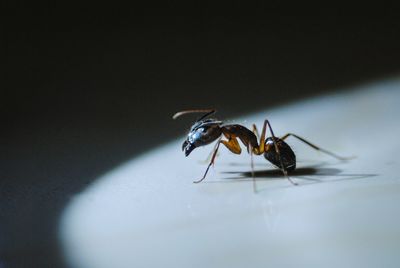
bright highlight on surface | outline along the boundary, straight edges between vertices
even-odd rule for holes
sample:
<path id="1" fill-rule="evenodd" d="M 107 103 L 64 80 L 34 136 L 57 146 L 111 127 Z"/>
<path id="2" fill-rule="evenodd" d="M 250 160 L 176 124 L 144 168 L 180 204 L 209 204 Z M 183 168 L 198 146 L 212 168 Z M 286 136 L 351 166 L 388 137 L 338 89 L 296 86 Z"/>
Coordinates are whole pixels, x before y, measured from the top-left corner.
<path id="1" fill-rule="evenodd" d="M 67 259 L 76 268 L 172 267 L 357 267 L 398 267 L 400 263 L 400 179 L 398 174 L 400 145 L 400 127 L 397 116 L 400 112 L 400 80 L 369 85 L 349 93 L 318 98 L 292 105 L 243 117 L 235 122 L 251 127 L 252 122 L 260 126 L 265 118 L 269 119 L 277 136 L 292 132 L 304 137 L 318 145 L 341 155 L 357 155 L 356 159 L 346 162 L 341 162 L 314 150 L 294 139 L 287 140 L 294 150 L 298 161 L 298 170 L 290 177 L 300 185 L 294 187 L 262 157 L 254 158 L 259 193 L 253 194 L 250 172 L 250 155 L 234 155 L 222 147 L 214 168 L 203 183 L 195 184 L 191 183 L 202 175 L 206 165 L 199 162 L 206 159 L 213 145 L 195 151 L 186 159 L 181 151 L 182 139 L 152 151 L 111 171 L 74 198 L 65 211 L 61 222 L 60 231 Z"/>

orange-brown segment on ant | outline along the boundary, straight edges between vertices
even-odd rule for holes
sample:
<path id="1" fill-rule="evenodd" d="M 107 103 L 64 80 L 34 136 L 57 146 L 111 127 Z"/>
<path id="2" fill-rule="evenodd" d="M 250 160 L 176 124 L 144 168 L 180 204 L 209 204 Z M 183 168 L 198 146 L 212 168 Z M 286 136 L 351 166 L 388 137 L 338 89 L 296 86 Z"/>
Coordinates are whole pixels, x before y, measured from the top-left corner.
<path id="1" fill-rule="evenodd" d="M 257 139 L 255 135 L 250 131 L 246 128 L 240 125 L 235 124 L 233 125 L 225 125 L 222 127 L 222 131 L 224 135 L 228 140 L 228 141 L 232 140 L 236 140 L 237 146 L 239 146 L 239 142 L 238 144 L 237 139 L 238 137 L 247 149 L 248 152 L 250 152 L 250 145 L 253 149 L 253 151 L 257 148 L 259 147 Z"/>

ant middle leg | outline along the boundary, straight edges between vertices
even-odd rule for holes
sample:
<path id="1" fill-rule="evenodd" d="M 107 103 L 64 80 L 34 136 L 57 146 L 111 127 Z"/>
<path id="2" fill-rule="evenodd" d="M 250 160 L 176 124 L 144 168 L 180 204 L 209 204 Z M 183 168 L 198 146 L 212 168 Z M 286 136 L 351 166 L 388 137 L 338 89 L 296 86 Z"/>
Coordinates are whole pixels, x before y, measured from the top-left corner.
<path id="1" fill-rule="evenodd" d="M 252 142 L 249 138 L 250 137 L 242 134 L 244 133 L 240 133 L 243 135 L 239 137 L 243 143 L 247 148 L 247 149 L 250 154 L 251 160 L 250 164 L 251 166 L 251 171 L 253 183 L 253 190 L 255 194 L 257 191 L 255 179 L 254 164 L 253 155 L 254 153 L 253 146 L 258 146 L 257 142 L 255 141 Z M 241 153 L 241 149 L 236 135 L 231 132 L 227 131 L 223 131 L 224 136 L 228 139 L 228 141 L 222 140 L 221 142 L 232 152 L 236 154 L 240 154 Z M 253 129 L 254 127 L 253 131 L 254 135 L 258 136 L 257 129 L 256 131 L 256 127 L 253 123 Z"/>
<path id="2" fill-rule="evenodd" d="M 230 140 L 228 141 L 222 140 L 221 143 L 222 143 L 232 152 L 236 154 L 240 154 L 241 153 L 241 149 L 238 140 L 234 137 L 230 136 Z M 253 149 L 251 145 L 252 144 L 248 144 L 248 151 L 250 154 L 251 160 L 250 164 L 251 166 L 251 170 L 253 185 L 253 190 L 255 194 L 257 191 L 255 179 L 254 165 L 253 154 Z"/>
<path id="3" fill-rule="evenodd" d="M 348 160 L 352 158 L 353 157 L 345 157 L 339 156 L 329 151 L 317 146 L 313 144 L 301 137 L 295 134 L 291 133 L 288 133 L 282 137 L 281 136 L 281 140 L 284 140 L 290 136 L 292 136 L 296 138 L 304 143 L 308 145 L 314 149 L 320 151 L 333 157 L 342 161 Z"/>
<path id="4" fill-rule="evenodd" d="M 228 141 L 225 140 L 221 140 L 221 143 L 225 145 L 225 147 L 229 149 L 232 153 L 237 154 L 241 154 L 241 148 L 238 141 L 235 137 L 230 137 Z"/>
<path id="5" fill-rule="evenodd" d="M 257 191 L 255 177 L 254 167 L 253 152 L 251 145 L 249 145 L 250 148 L 249 149 L 251 160 L 251 170 L 253 185 L 253 192 L 256 193 Z"/>

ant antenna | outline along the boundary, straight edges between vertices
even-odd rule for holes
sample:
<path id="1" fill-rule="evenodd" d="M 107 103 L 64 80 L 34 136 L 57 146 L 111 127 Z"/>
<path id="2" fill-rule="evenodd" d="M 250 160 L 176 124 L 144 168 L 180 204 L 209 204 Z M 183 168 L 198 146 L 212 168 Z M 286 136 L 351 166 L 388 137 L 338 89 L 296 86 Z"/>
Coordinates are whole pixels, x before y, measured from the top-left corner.
<path id="1" fill-rule="evenodd" d="M 198 119 L 197 118 L 196 122 L 201 120 L 212 114 L 216 112 L 216 110 L 214 109 L 195 109 L 193 110 L 186 110 L 175 113 L 172 118 L 175 119 L 176 119 L 181 116 L 186 114 L 197 113 L 205 113 L 203 112 L 207 113 L 205 114 Z"/>

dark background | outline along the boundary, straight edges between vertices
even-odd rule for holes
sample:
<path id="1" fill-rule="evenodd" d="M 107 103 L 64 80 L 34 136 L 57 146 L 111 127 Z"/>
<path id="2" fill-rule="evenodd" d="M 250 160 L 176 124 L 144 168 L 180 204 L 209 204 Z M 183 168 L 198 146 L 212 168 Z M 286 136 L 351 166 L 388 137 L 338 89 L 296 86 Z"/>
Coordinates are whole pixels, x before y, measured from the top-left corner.
<path id="1" fill-rule="evenodd" d="M 191 122 L 189 117 L 177 122 L 170 120 L 173 113 L 184 108 L 215 107 L 220 111 L 219 117 L 225 118 L 336 90 L 353 85 L 398 74 L 400 67 L 400 30 L 399 9 L 394 7 L 338 6 L 314 7 L 294 6 L 277 8 L 268 2 L 245 6 L 237 1 L 226 4 L 198 2 L 187 4 L 168 2 L 161 5 L 154 3 L 143 6 L 93 3 L 89 4 L 67 2 L 56 5 L 14 2 L 2 4 L 2 63 L 0 111 L 1 125 L 0 142 L 0 267 L 63 267 L 56 234 L 59 217 L 68 201 L 100 175 L 126 160 L 184 133 Z"/>

